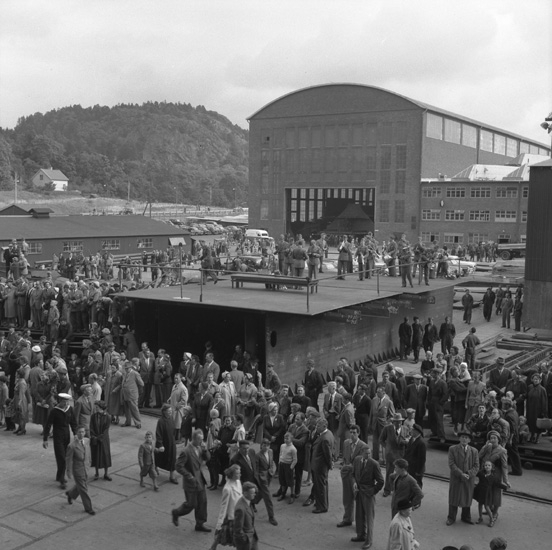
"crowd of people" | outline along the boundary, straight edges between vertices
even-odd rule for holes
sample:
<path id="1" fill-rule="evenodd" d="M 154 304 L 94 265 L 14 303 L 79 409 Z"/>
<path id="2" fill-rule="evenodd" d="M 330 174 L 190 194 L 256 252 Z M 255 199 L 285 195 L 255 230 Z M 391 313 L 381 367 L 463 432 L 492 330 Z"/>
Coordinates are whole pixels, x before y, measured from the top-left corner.
<path id="1" fill-rule="evenodd" d="M 25 436 L 27 421 L 41 425 L 43 443 L 46 448 L 51 434 L 57 466 L 56 479 L 65 490 L 69 476 L 76 484 L 65 492 L 69 503 L 80 497 L 87 513 L 95 513 L 87 491 L 85 466 L 89 452 L 97 479 L 103 469 L 104 480 L 111 480 L 110 428 L 115 424 L 141 429 L 141 407 L 162 409 L 155 433 L 147 433 L 138 453 L 140 483 L 150 476 L 157 491 L 159 470 L 167 471 L 171 482 L 178 483 L 178 473 L 183 477 L 186 501 L 171 513 L 176 526 L 179 517 L 194 511 L 197 531 L 207 531 L 207 491 L 224 487 L 222 509 L 215 535 L 217 541 L 230 536 L 238 548 L 255 539 L 254 520 L 255 506 L 263 500 L 271 524 L 276 525 L 274 498 L 292 504 L 310 487 L 302 506 L 314 506 L 313 513 L 322 514 L 329 510 L 328 472 L 339 464 L 344 514 L 339 529 L 355 523 L 356 535 L 351 539 L 371 546 L 376 507 L 375 495 L 391 496 L 392 520 L 390 537 L 404 537 L 405 530 L 412 535 L 409 548 L 416 548 L 409 514 L 421 505 L 426 448 L 424 436 L 433 435 L 445 441 L 444 412 L 450 406 L 451 422 L 461 442 L 448 451 L 451 471 L 448 524 L 455 522 L 457 507 L 462 507 L 462 521 L 473 524 L 470 513 L 472 498 L 479 502 L 479 523 L 487 512 L 490 527 L 497 522 L 502 490 L 509 487 L 508 475 L 522 475 L 518 446 L 524 437 L 536 444 L 543 431 L 538 419 L 550 417 L 552 402 L 552 374 L 548 360 L 529 370 L 508 369 L 500 357 L 486 381 L 459 356 L 447 320 L 438 332 L 430 319 L 420 337 L 427 354 L 418 371 L 405 376 L 404 370 L 390 363 L 381 371 L 368 361 L 356 373 L 345 358 L 339 359 L 329 383 L 309 358 L 300 384 L 295 388 L 281 381 L 272 364 L 267 362 L 264 375 L 257 359 L 237 345 L 228 369 L 222 372 L 211 343 L 206 343 L 203 357 L 187 352 L 175 362 L 164 348 L 153 353 L 145 341 L 138 347 L 132 331 L 117 340 L 111 330 L 94 325 L 80 352 L 68 355 L 62 341 L 33 340 L 29 330 L 12 330 L 0 336 L 3 372 L 0 376 L 0 408 L 6 429 Z M 432 349 L 445 336 L 452 337 L 444 343 L 444 352 L 433 358 Z M 208 483 L 200 468 L 206 463 L 210 478 Z M 270 490 L 271 478 L 277 478 L 277 492 Z M 184 449 L 177 458 L 177 444 L 184 444 Z"/>

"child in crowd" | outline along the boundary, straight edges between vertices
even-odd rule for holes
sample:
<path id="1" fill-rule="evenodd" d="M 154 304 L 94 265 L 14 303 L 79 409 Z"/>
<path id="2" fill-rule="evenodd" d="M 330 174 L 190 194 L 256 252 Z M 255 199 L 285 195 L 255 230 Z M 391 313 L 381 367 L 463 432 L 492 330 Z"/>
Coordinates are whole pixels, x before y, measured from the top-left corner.
<path id="1" fill-rule="evenodd" d="M 525 416 L 519 416 L 519 444 L 523 444 L 528 442 L 531 438 L 531 434 L 528 426 L 527 425 L 527 420 Z"/>
<path id="2" fill-rule="evenodd" d="M 294 470 L 297 463 L 297 448 L 292 444 L 293 435 L 288 431 L 284 436 L 284 443 L 280 446 L 279 465 L 279 478 L 281 495 L 278 500 L 284 500 L 288 487 L 290 488 L 290 495 L 289 504 L 293 503 L 296 497 L 294 490 L 295 485 Z"/>
<path id="3" fill-rule="evenodd" d="M 141 444 L 138 451 L 138 460 L 140 468 L 140 486 L 145 488 L 144 479 L 145 476 L 149 475 L 153 482 L 153 489 L 158 492 L 159 488 L 156 480 L 158 474 L 155 467 L 154 453 L 160 451 L 162 449 L 156 449 L 153 444 L 153 434 L 150 430 L 145 433 L 145 438 L 144 443 Z"/>
<path id="4" fill-rule="evenodd" d="M 477 476 L 479 480 L 474 492 L 474 498 L 478 503 L 479 519 L 475 522 L 479 524 L 483 522 L 483 507 L 490 519 L 489 526 L 493 528 L 496 518 L 495 511 L 497 507 L 497 501 L 496 497 L 497 491 L 500 492 L 501 480 L 501 474 L 495 468 L 491 461 L 487 460 L 483 465 L 483 469 L 478 472 Z"/>
<path id="5" fill-rule="evenodd" d="M 15 423 L 13 419 L 16 413 L 14 400 L 10 398 L 6 399 L 5 414 L 5 422 L 6 426 L 5 431 L 15 431 Z"/>
<path id="6" fill-rule="evenodd" d="M 182 407 L 182 421 L 180 430 L 180 434 L 183 441 L 186 446 L 191 439 L 192 431 L 192 422 L 193 418 L 192 413 L 192 409 L 189 405 Z"/>

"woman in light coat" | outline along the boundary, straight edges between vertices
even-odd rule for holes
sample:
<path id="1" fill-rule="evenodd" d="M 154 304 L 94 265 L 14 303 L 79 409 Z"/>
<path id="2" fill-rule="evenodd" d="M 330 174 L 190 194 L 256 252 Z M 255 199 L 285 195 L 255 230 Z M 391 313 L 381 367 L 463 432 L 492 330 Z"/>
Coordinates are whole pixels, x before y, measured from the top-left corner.
<path id="1" fill-rule="evenodd" d="M 224 524 L 224 530 L 230 533 L 230 537 L 233 532 L 233 525 L 235 508 L 237 503 L 242 496 L 242 487 L 240 479 L 241 473 L 240 465 L 234 464 L 224 471 L 226 482 L 223 489 L 220 509 L 218 519 L 216 524 L 214 541 L 211 550 L 215 550 L 218 543 L 221 542 L 221 532 Z"/>
<path id="2" fill-rule="evenodd" d="M 172 411 L 172 415 L 175 427 L 175 438 L 177 443 L 180 443 L 181 439 L 180 431 L 181 429 L 184 412 L 184 407 L 186 407 L 188 403 L 188 390 L 182 381 L 182 377 L 180 373 L 176 373 L 174 376 L 174 382 L 168 402 L 170 403 Z"/>
<path id="3" fill-rule="evenodd" d="M 236 411 L 236 389 L 230 373 L 227 371 L 223 373 L 223 380 L 219 386 L 222 398 L 225 404 L 226 415 L 234 416 Z"/>

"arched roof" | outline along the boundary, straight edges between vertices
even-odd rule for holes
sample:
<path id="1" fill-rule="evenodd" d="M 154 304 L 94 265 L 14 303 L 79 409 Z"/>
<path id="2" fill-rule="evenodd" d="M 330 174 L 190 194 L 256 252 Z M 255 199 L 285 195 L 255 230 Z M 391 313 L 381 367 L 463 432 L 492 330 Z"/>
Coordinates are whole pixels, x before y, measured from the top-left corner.
<path id="1" fill-rule="evenodd" d="M 380 87 L 355 83 L 328 83 L 326 84 L 316 85 L 299 89 L 283 95 L 268 103 L 252 114 L 247 120 L 250 121 L 259 115 L 264 111 L 284 100 L 293 96 L 299 96 L 306 92 L 335 87 L 347 87 L 356 88 L 388 95 L 394 98 L 398 101 L 403 101 L 407 104 L 411 105 L 413 109 L 418 108 L 422 110 L 470 124 L 480 128 L 500 133 L 504 135 L 519 139 L 546 149 L 550 148 L 550 144 L 545 144 L 506 130 L 460 115 L 402 95 Z"/>

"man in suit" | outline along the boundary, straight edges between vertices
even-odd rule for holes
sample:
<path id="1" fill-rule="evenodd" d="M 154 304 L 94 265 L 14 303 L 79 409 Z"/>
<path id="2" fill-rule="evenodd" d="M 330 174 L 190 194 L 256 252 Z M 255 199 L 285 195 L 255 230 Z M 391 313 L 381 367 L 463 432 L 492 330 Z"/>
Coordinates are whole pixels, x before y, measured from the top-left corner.
<path id="1" fill-rule="evenodd" d="M 82 395 L 75 401 L 74 410 L 75 417 L 77 421 L 77 426 L 85 428 L 85 435 L 89 437 L 90 425 L 91 417 L 94 411 L 94 399 L 92 396 L 92 386 L 89 384 L 83 384 L 80 388 Z"/>
<path id="2" fill-rule="evenodd" d="M 352 525 L 354 514 L 354 500 L 355 500 L 353 488 L 354 481 L 353 478 L 353 463 L 357 456 L 361 456 L 364 448 L 368 445 L 359 439 L 360 429 L 358 425 L 352 425 L 349 430 L 350 432 L 350 439 L 345 439 L 343 447 L 343 464 L 341 469 L 342 491 L 342 498 L 344 509 L 344 513 L 342 521 L 336 527 L 343 527 Z"/>
<path id="3" fill-rule="evenodd" d="M 448 459 L 450 471 L 449 492 L 449 511 L 446 523 L 448 527 L 456 521 L 458 507 L 462 507 L 461 520 L 466 523 L 474 525 L 474 523 L 471 518 L 471 504 L 473 497 L 476 476 L 479 469 L 479 458 L 477 450 L 469 445 L 471 438 L 471 434 L 467 432 L 459 432 L 460 444 L 455 445 L 450 447 L 448 453 Z"/>
<path id="4" fill-rule="evenodd" d="M 371 427 L 373 438 L 373 446 L 372 453 L 373 459 L 379 461 L 380 455 L 379 456 L 380 436 L 384 428 L 389 422 L 395 411 L 393 404 L 385 392 L 385 384 L 380 382 L 377 386 L 376 391 L 376 396 L 372 401 Z"/>
<path id="5" fill-rule="evenodd" d="M 408 463 L 408 473 L 415 479 L 421 489 L 423 486 L 423 476 L 425 472 L 426 456 L 426 445 L 423 436 L 423 428 L 417 422 L 413 427 L 411 437 L 405 449 L 405 459 Z"/>
<path id="6" fill-rule="evenodd" d="M 264 438 L 261 443 L 260 450 L 254 456 L 254 469 L 256 472 L 255 480 L 258 487 L 258 491 L 253 503 L 256 504 L 263 500 L 266 507 L 270 523 L 276 526 L 278 524 L 274 516 L 274 508 L 269 486 L 276 469 L 273 453 L 270 447 L 270 440 Z M 243 475 L 241 479 L 243 480 Z"/>
<path id="7" fill-rule="evenodd" d="M 368 434 L 372 402 L 371 398 L 367 395 L 367 386 L 364 384 L 359 384 L 358 389 L 353 398 L 353 403 L 355 410 L 355 423 L 360 427 L 360 438 L 363 442 L 368 443 Z"/>
<path id="8" fill-rule="evenodd" d="M 66 460 L 67 476 L 69 479 L 74 478 L 75 485 L 65 493 L 69 504 L 80 496 L 86 512 L 91 515 L 96 515 L 92 507 L 92 503 L 87 491 L 87 469 L 90 464 L 91 455 L 90 452 L 89 439 L 85 438 L 85 428 L 81 426 L 77 430 L 75 439 L 67 446 Z"/>
<path id="9" fill-rule="evenodd" d="M 495 368 L 490 371 L 487 385 L 490 390 L 494 390 L 497 394 L 497 400 L 500 400 L 504 396 L 507 384 L 511 377 L 511 371 L 505 368 L 505 360 L 503 357 L 499 357 Z"/>
<path id="10" fill-rule="evenodd" d="M 439 331 L 439 338 L 441 341 L 441 350 L 443 354 L 450 354 L 452 347 L 454 344 L 454 339 L 456 335 L 455 325 L 451 322 L 449 316 L 445 317 L 445 322 L 441 324 Z"/>
<path id="11" fill-rule="evenodd" d="M 343 407 L 339 419 L 337 435 L 337 444 L 341 455 L 345 440 L 350 437 L 350 428 L 355 422 L 355 411 L 352 402 L 352 397 L 350 393 L 345 392 L 342 396 Z"/>
<path id="12" fill-rule="evenodd" d="M 153 380 L 153 375 L 155 368 L 155 355 L 149 350 L 147 341 L 141 344 L 141 350 L 139 353 L 139 364 L 140 370 L 139 370 L 143 383 L 143 389 L 139 401 L 139 407 L 150 407 L 150 398 Z"/>
<path id="13" fill-rule="evenodd" d="M 263 437 L 270 441 L 270 447 L 273 452 L 275 462 L 278 463 L 279 459 L 280 448 L 284 441 L 284 434 L 286 431 L 287 425 L 282 415 L 279 414 L 279 407 L 278 403 L 272 402 L 268 404 L 268 414 L 265 415 L 263 419 Z"/>
<path id="14" fill-rule="evenodd" d="M 404 404 L 405 408 L 410 408 L 415 410 L 415 420 L 416 424 L 422 425 L 426 412 L 426 406 L 428 389 L 427 385 L 421 383 L 423 376 L 417 373 L 412 376 L 414 382 L 407 386 L 404 399 Z"/>
<path id="15" fill-rule="evenodd" d="M 248 481 L 253 483 L 257 483 L 258 474 L 254 449 L 250 449 L 250 442 L 247 440 L 240 440 L 238 444 L 239 446 L 238 453 L 231 459 L 231 464 L 238 464 L 241 469 L 241 479 L 242 483 Z"/>
<path id="16" fill-rule="evenodd" d="M 384 447 L 385 451 L 386 472 L 385 485 L 383 496 L 386 497 L 391 493 L 391 479 L 390 477 L 393 472 L 393 465 L 396 459 L 403 457 L 405 448 L 407 443 L 403 436 L 401 428 L 404 419 L 400 413 L 395 413 L 392 417 L 392 424 L 385 426 L 382 431 L 380 437 L 380 444 Z"/>
<path id="17" fill-rule="evenodd" d="M 448 398 L 448 388 L 446 382 L 441 378 L 439 370 L 435 368 L 431 372 L 431 378 L 429 383 L 428 398 L 428 418 L 432 434 L 436 436 L 440 439 L 441 443 L 445 443 L 445 434 L 443 420 L 444 406 Z"/>
<path id="18" fill-rule="evenodd" d="M 404 500 L 410 501 L 414 509 L 418 508 L 424 495 L 415 479 L 407 473 L 409 465 L 405 459 L 400 458 L 393 463 L 394 471 L 391 476 L 392 494 L 391 510 L 392 518 L 398 513 L 398 503 Z M 392 469 L 389 465 L 388 469 Z"/>
<path id="19" fill-rule="evenodd" d="M 311 359 L 307 359 L 307 369 L 305 373 L 303 385 L 304 385 L 306 395 L 310 400 L 312 406 L 318 409 L 318 398 L 323 389 L 324 383 L 324 379 L 321 373 L 315 369 L 314 361 Z"/>
<path id="20" fill-rule="evenodd" d="M 255 511 L 253 507 L 253 503 L 256 495 L 257 489 L 256 485 L 250 482 L 246 482 L 242 484 L 243 495 L 237 502 L 234 513 L 234 541 L 236 546 L 236 550 L 257 550 L 258 546 L 258 536 L 255 529 Z"/>
<path id="21" fill-rule="evenodd" d="M 363 450 L 361 456 L 357 456 L 353 464 L 353 480 L 354 478 L 353 490 L 356 494 L 356 514 L 355 518 L 357 535 L 350 540 L 353 542 L 364 542 L 363 549 L 367 549 L 372 546 L 374 521 L 375 515 L 375 495 L 380 491 L 384 484 L 384 480 L 378 462 L 371 458 L 371 450 L 367 445 Z"/>
<path id="22" fill-rule="evenodd" d="M 321 418 L 316 422 L 316 430 L 318 437 L 314 443 L 312 451 L 311 464 L 315 505 L 314 513 L 320 514 L 328 512 L 328 471 L 333 468 L 332 451 L 334 447 L 334 436 L 328 428 L 328 421 Z"/>
<path id="23" fill-rule="evenodd" d="M 210 352 L 206 354 L 206 359 L 203 372 L 203 381 L 206 381 L 208 373 L 213 373 L 213 379 L 215 383 L 219 383 L 218 382 L 220 374 L 220 366 L 214 360 L 214 353 Z"/>
<path id="24" fill-rule="evenodd" d="M 335 438 L 339 425 L 339 418 L 343 406 L 342 399 L 342 395 L 336 391 L 338 385 L 333 381 L 328 382 L 328 393 L 324 395 L 324 399 L 323 410 L 324 416 L 328 423 L 328 427 Z M 338 448 L 334 448 L 333 451 L 334 460 L 337 460 L 338 456 Z"/>
<path id="25" fill-rule="evenodd" d="M 131 426 L 131 420 L 134 420 L 136 428 L 141 429 L 141 418 L 138 406 L 138 402 L 140 390 L 144 385 L 142 378 L 135 368 L 139 370 L 139 362 L 136 358 L 129 362 L 125 362 L 123 377 L 120 388 L 126 419 L 124 426 Z"/>
<path id="26" fill-rule="evenodd" d="M 408 318 L 404 316 L 404 322 L 399 325 L 399 349 L 400 357 L 401 361 L 405 359 L 410 353 L 410 349 L 412 337 L 412 328 L 408 322 Z"/>
<path id="27" fill-rule="evenodd" d="M 431 317 L 429 317 L 427 323 L 424 328 L 424 333 L 422 341 L 423 349 L 427 352 L 428 350 L 433 351 L 434 344 L 439 341 L 439 335 L 437 327 L 435 326 Z"/>
<path id="28" fill-rule="evenodd" d="M 179 526 L 179 517 L 189 514 L 194 509 L 196 522 L 195 530 L 201 532 L 210 532 L 211 530 L 204 525 L 207 520 L 207 504 L 206 481 L 202 471 L 202 465 L 210 459 L 210 454 L 203 440 L 203 432 L 200 430 L 195 430 L 192 435 L 192 439 L 181 453 L 177 461 L 176 468 L 178 472 L 183 476 L 183 484 L 186 500 L 181 506 L 172 510 L 172 521 L 175 526 Z"/>

